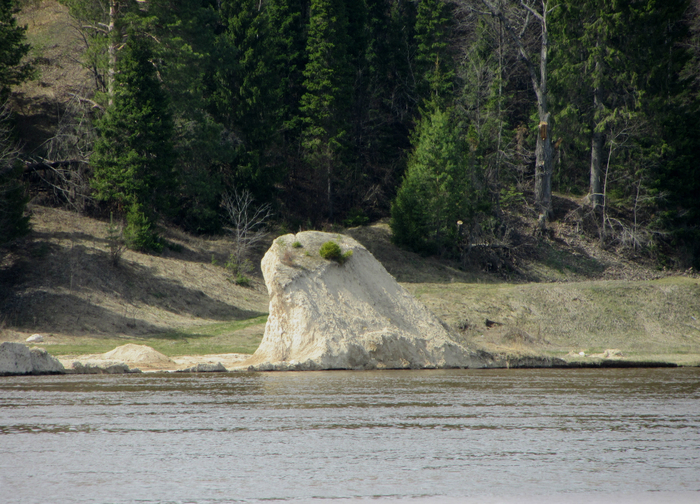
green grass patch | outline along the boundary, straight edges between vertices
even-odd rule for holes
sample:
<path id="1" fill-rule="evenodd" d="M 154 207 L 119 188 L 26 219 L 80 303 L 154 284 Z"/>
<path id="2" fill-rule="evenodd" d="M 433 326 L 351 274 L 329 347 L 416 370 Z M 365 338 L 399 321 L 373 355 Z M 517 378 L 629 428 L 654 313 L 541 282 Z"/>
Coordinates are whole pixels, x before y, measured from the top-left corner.
<path id="1" fill-rule="evenodd" d="M 138 337 L 86 338 L 78 343 L 72 343 L 45 345 L 46 350 L 53 355 L 72 355 L 105 353 L 119 346 L 130 343 L 149 346 L 168 356 L 187 355 L 200 355 L 226 353 L 254 353 L 261 341 L 265 323 L 267 322 L 267 314 L 255 318 L 197 326 Z M 260 326 L 260 331 L 245 331 L 252 326 Z"/>

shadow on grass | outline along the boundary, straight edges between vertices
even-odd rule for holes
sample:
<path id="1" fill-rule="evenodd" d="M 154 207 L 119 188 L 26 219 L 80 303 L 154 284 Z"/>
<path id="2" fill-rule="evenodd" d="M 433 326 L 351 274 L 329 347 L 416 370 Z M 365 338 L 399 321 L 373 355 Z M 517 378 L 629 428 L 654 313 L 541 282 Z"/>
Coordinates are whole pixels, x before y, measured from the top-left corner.
<path id="1" fill-rule="evenodd" d="M 588 278 L 595 278 L 601 276 L 607 268 L 606 264 L 590 256 L 584 250 L 578 250 L 558 249 L 546 242 L 539 242 L 537 249 L 537 254 L 539 259 L 543 265 L 556 271 L 564 275 L 571 274 Z"/>
<path id="2" fill-rule="evenodd" d="M 42 332 L 59 332 L 110 334 L 122 334 L 130 336 L 140 336 L 163 332 L 163 327 L 142 320 L 151 310 L 156 309 L 179 315 L 224 321 L 243 320 L 263 316 L 263 312 L 241 308 L 210 296 L 202 291 L 185 286 L 177 279 L 156 275 L 156 269 L 125 261 L 118 269 L 112 265 L 106 253 L 80 244 L 70 248 L 56 247 L 47 255 L 39 258 L 25 257 L 0 270 L 0 320 L 10 326 Z M 115 300 L 119 306 L 107 308 L 103 305 L 105 298 Z"/>
<path id="3" fill-rule="evenodd" d="M 224 337 L 252 326 L 262 325 L 267 322 L 268 315 L 264 314 L 247 319 L 195 327 L 182 330 L 174 330 L 145 336 L 150 339 L 168 340 L 175 341 L 187 341 L 191 339 L 196 339 Z"/>

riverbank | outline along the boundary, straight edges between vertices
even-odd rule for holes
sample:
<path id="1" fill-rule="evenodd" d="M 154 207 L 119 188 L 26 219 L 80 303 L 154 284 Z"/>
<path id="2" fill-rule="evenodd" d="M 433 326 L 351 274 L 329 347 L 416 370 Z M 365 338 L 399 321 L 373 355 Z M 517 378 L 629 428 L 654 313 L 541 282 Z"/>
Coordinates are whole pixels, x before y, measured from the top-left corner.
<path id="1" fill-rule="evenodd" d="M 572 365 L 597 365 L 605 361 L 634 364 L 663 363 L 688 366 L 700 365 L 700 279 L 691 272 L 663 272 L 580 242 L 565 245 L 575 238 L 567 228 L 553 226 L 553 235 L 533 242 L 528 253 L 519 255 L 512 268 L 488 273 L 478 266 L 460 268 L 459 264 L 401 250 L 391 244 L 388 224 L 381 223 L 345 231 L 367 247 L 399 282 L 453 329 L 460 340 L 471 348 L 499 355 L 513 362 L 561 359 Z M 58 357 L 105 353 L 127 343 L 147 345 L 170 357 L 199 361 L 220 354 L 253 354 L 263 335 L 269 298 L 259 270 L 252 271 L 249 287 L 235 285 L 224 266 L 232 244 L 226 237 L 206 238 L 189 236 L 175 229 L 162 230 L 170 245 L 158 256 L 125 251 L 117 268 L 110 263 L 106 222 L 58 209 L 36 206 L 32 207 L 33 234 L 5 254 L 0 265 L 0 341 L 24 342 L 31 334 L 41 334 L 45 340 L 39 345 Z M 262 246 L 251 259 L 257 265 L 269 243 Z M 614 359 L 604 359 L 605 351 L 614 351 Z"/>

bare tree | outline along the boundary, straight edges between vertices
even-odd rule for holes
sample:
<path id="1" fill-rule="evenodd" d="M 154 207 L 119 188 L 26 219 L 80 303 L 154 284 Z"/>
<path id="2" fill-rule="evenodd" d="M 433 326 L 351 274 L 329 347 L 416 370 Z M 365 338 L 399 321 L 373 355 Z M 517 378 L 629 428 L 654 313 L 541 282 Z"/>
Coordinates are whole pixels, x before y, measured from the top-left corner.
<path id="1" fill-rule="evenodd" d="M 553 167 L 552 122 L 548 107 L 547 69 L 549 44 L 547 19 L 549 14 L 557 7 L 557 3 L 551 0 L 460 0 L 466 8 L 476 13 L 498 19 L 504 31 L 517 47 L 520 59 L 525 64 L 531 79 L 532 87 L 536 95 L 539 120 L 536 149 L 535 178 L 535 193 L 542 226 L 551 215 L 552 211 L 551 195 Z M 533 22 L 540 26 L 539 46 L 536 50 L 527 46 L 525 36 Z"/>
<path id="2" fill-rule="evenodd" d="M 263 240 L 266 236 L 265 224 L 272 217 L 272 210 L 269 204 L 255 207 L 253 195 L 247 190 L 239 191 L 234 189 L 233 193 L 224 193 L 221 205 L 225 210 L 232 226 L 227 228 L 234 241 L 233 249 L 227 266 L 237 275 L 242 276 L 253 268 L 246 257 L 254 246 Z"/>
<path id="3" fill-rule="evenodd" d="M 25 162 L 24 171 L 32 185 L 56 204 L 65 205 L 81 213 L 92 200 L 91 194 L 89 161 L 95 138 L 95 132 L 91 117 L 92 109 L 79 95 L 73 95 L 66 105 L 53 136 L 42 145 L 43 156 L 33 156 Z"/>
<path id="4" fill-rule="evenodd" d="M 13 165 L 19 154 L 19 149 L 16 143 L 12 139 L 10 128 L 8 126 L 10 111 L 7 103 L 2 103 L 0 106 L 0 177 L 10 172 L 14 167 Z"/>

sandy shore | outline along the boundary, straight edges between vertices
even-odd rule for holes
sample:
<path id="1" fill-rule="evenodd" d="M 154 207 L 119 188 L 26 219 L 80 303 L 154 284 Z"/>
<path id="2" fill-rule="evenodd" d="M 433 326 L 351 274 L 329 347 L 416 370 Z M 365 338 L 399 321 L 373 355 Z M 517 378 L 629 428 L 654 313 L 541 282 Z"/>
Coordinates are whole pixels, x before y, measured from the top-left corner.
<path id="1" fill-rule="evenodd" d="M 166 356 L 150 347 L 143 345 L 128 344 L 116 348 L 109 352 L 102 354 L 72 355 L 64 355 L 57 357 L 67 370 L 74 368 L 74 363 L 78 362 L 85 366 L 91 366 L 106 367 L 113 364 L 126 364 L 131 369 L 138 369 L 144 372 L 171 371 L 179 371 L 194 367 L 200 364 L 216 365 L 220 363 L 228 370 L 245 368 L 244 362 L 250 358 L 250 354 L 231 353 L 203 355 L 187 355 L 171 357 Z"/>

